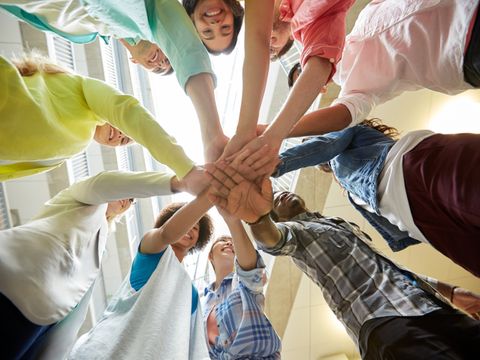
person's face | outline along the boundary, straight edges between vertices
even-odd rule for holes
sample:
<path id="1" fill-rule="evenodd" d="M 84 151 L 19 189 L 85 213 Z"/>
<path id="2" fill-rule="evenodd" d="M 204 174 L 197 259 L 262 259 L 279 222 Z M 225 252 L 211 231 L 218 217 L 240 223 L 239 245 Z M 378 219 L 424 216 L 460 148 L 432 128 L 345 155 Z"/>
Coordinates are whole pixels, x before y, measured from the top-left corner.
<path id="1" fill-rule="evenodd" d="M 226 263 L 232 266 L 234 261 L 235 255 L 233 244 L 230 238 L 225 238 L 227 239 L 222 239 L 217 241 L 213 246 L 210 253 L 210 259 L 214 265 L 215 264 Z"/>
<path id="2" fill-rule="evenodd" d="M 133 140 L 124 134 L 119 130 L 113 127 L 108 123 L 101 126 L 97 126 L 95 131 L 94 138 L 99 144 L 115 147 L 115 146 L 126 145 L 133 142 Z"/>
<path id="3" fill-rule="evenodd" d="M 222 0 L 199 0 L 191 17 L 202 41 L 206 47 L 214 51 L 222 51 L 228 47 L 232 41 L 234 33 L 234 26 L 233 28 L 234 19 L 232 11 L 228 5 Z"/>
<path id="4" fill-rule="evenodd" d="M 290 23 L 281 21 L 282 20 L 278 20 L 274 22 L 271 34 L 270 43 L 270 54 L 273 55 L 278 56 L 278 54 L 292 37 L 291 34 Z"/>
<path id="5" fill-rule="evenodd" d="M 107 219 L 112 219 L 128 210 L 131 205 L 133 201 L 133 199 L 122 199 L 124 200 L 120 200 L 109 202 L 107 208 L 106 215 Z"/>
<path id="6" fill-rule="evenodd" d="M 138 64 L 142 66 L 146 69 L 155 73 L 159 74 L 163 74 L 168 73 L 171 69 L 171 65 L 168 59 L 159 47 L 155 44 L 145 40 L 141 40 L 139 43 L 133 46 L 126 46 L 131 55 L 130 60 L 134 63 Z"/>
<path id="7" fill-rule="evenodd" d="M 195 246 L 199 238 L 200 225 L 197 223 L 184 235 L 177 241 L 171 246 L 181 249 L 185 251 L 188 251 Z"/>
<path id="8" fill-rule="evenodd" d="M 273 209 L 278 216 L 280 221 L 284 221 L 288 220 L 301 213 L 306 211 L 306 208 L 304 200 L 296 194 L 286 191 L 275 193 L 274 198 L 274 207 Z"/>

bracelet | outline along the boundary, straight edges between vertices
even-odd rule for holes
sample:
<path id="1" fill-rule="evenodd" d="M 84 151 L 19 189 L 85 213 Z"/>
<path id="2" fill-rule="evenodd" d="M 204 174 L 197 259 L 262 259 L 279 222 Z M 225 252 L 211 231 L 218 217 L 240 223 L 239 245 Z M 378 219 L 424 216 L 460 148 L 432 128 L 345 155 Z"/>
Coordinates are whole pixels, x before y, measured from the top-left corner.
<path id="1" fill-rule="evenodd" d="M 266 214 L 261 216 L 257 219 L 257 220 L 253 222 L 248 222 L 246 221 L 244 222 L 250 226 L 258 224 L 263 221 L 266 217 L 269 217 L 269 213 Z"/>
<path id="2" fill-rule="evenodd" d="M 450 301 L 453 305 L 453 301 L 454 293 L 455 289 L 459 287 L 458 286 L 454 286 L 451 288 L 450 295 Z"/>

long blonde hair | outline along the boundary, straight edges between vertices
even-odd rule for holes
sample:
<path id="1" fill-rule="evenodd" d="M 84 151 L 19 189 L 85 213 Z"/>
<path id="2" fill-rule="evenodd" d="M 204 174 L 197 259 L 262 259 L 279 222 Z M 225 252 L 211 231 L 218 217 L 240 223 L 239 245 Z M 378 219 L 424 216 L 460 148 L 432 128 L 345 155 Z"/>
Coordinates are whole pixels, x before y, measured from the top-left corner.
<path id="1" fill-rule="evenodd" d="M 37 51 L 34 50 L 23 54 L 22 56 L 11 59 L 11 62 L 15 65 L 19 72 L 23 76 L 31 76 L 39 72 L 50 74 L 70 73 L 71 71 L 53 62 L 53 60 L 43 55 Z"/>

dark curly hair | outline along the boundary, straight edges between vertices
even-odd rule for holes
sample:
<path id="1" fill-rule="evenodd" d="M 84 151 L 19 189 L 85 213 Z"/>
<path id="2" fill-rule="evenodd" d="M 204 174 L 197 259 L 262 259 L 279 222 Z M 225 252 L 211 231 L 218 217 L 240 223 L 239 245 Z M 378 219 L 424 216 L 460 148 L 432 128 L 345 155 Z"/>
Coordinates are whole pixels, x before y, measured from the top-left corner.
<path id="1" fill-rule="evenodd" d="M 244 15 L 244 10 L 239 1 L 237 0 L 223 0 L 226 5 L 230 8 L 233 14 L 233 35 L 231 43 L 228 47 L 221 51 L 215 51 L 210 49 L 205 45 L 209 53 L 213 55 L 230 54 L 234 49 L 236 45 L 239 33 L 242 27 Z M 199 1 L 200 0 L 182 0 L 182 4 L 186 11 L 189 16 L 191 17 Z"/>
<path id="2" fill-rule="evenodd" d="M 206 245 L 209 241 L 213 233 L 214 229 L 213 223 L 209 215 L 205 214 L 199 221 L 199 236 L 197 242 L 194 247 L 189 250 L 189 253 L 202 250 Z M 180 208 L 186 204 L 185 202 L 178 202 L 176 203 L 172 203 L 163 208 L 160 212 L 155 221 L 154 228 L 159 228 L 171 218 Z"/>
<path id="3" fill-rule="evenodd" d="M 400 134 L 399 133 L 398 129 L 389 126 L 385 124 L 378 118 L 374 118 L 370 119 L 366 119 L 357 125 L 369 127 L 382 133 L 386 136 L 392 139 L 396 140 Z M 319 165 L 320 170 L 325 171 L 323 172 L 331 173 L 332 171 L 330 164 L 328 162 Z"/>

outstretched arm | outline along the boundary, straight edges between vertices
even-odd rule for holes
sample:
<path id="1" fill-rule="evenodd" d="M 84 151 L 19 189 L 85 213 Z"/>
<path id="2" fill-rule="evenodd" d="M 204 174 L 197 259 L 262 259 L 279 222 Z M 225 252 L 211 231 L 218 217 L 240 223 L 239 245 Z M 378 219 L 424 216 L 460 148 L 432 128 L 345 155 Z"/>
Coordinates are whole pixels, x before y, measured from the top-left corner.
<path id="1" fill-rule="evenodd" d="M 273 122 L 265 131 L 262 135 L 249 142 L 242 150 L 248 149 L 253 153 L 267 143 L 270 147 L 270 151 L 266 157 L 273 160 L 278 154 L 282 142 L 288 135 L 291 129 L 294 125 L 307 110 L 321 90 L 331 73 L 331 63 L 326 59 L 318 57 L 311 57 L 308 61 L 302 73 L 296 82 L 285 104 Z M 264 174 L 272 173 L 274 167 L 270 166 L 266 166 Z M 228 161 L 234 160 L 236 154 L 227 158 Z"/>
<path id="2" fill-rule="evenodd" d="M 140 247 L 140 251 L 145 254 L 152 254 L 159 253 L 164 250 L 167 246 L 176 242 L 191 229 L 195 226 L 205 213 L 213 206 L 207 197 L 207 191 L 204 191 L 203 193 L 180 209 L 158 229 L 153 229 L 147 232 L 142 239 Z"/>
<path id="3" fill-rule="evenodd" d="M 242 98 L 239 119 L 235 136 L 230 141 L 225 149 L 224 156 L 230 155 L 241 149 L 244 145 L 256 136 L 256 125 L 258 121 L 259 113 L 265 89 L 268 74 L 270 58 L 269 57 L 269 47 L 273 21 L 273 16 L 274 0 L 245 0 L 245 58 L 243 66 L 243 79 Z"/>
<path id="4" fill-rule="evenodd" d="M 308 136 L 321 135 L 326 133 L 340 130 L 345 128 L 350 125 L 352 118 L 348 108 L 342 104 L 338 104 L 332 106 L 320 109 L 309 113 L 301 117 L 300 119 L 293 127 L 290 131 L 287 137 L 291 138 L 294 137 Z"/>
<path id="5" fill-rule="evenodd" d="M 199 119 L 205 157 L 206 162 L 213 162 L 219 158 L 223 151 L 228 139 L 223 133 L 220 122 L 215 100 L 213 79 L 211 75 L 207 73 L 203 73 L 192 76 L 188 81 L 186 85 L 186 93 L 190 98 L 195 109 Z"/>
<path id="6" fill-rule="evenodd" d="M 248 271 L 256 268 L 257 262 L 257 254 L 254 247 L 247 234 L 240 220 L 228 214 L 224 211 L 220 211 L 230 231 L 235 250 L 235 254 L 238 264 L 243 270 Z"/>
<path id="7" fill-rule="evenodd" d="M 440 294 L 448 300 L 455 306 L 471 315 L 474 319 L 480 320 L 480 295 L 472 292 L 464 288 L 459 287 L 454 285 L 443 282 L 433 278 L 417 274 L 417 276 L 426 282 L 439 292 Z"/>

